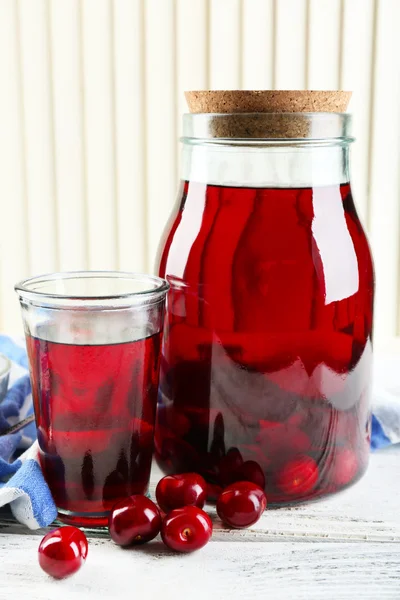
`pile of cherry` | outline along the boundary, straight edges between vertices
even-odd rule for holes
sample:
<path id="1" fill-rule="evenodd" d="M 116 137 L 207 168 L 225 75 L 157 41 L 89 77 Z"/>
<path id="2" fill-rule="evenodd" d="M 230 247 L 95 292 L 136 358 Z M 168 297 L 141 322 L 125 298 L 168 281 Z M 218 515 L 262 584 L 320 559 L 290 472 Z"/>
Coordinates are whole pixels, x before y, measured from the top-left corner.
<path id="1" fill-rule="evenodd" d="M 161 533 L 162 541 L 171 549 L 178 552 L 191 552 L 205 546 L 211 538 L 213 528 L 211 519 L 203 509 L 207 496 L 207 483 L 201 475 L 194 473 L 186 473 L 177 475 L 169 475 L 160 480 L 156 489 L 157 505 L 144 495 L 135 495 L 119 501 L 114 506 L 109 517 L 109 534 L 115 543 L 124 547 L 147 543 Z M 71 526 L 65 526 L 50 532 L 42 540 L 39 546 L 39 564 L 46 573 L 58 579 L 72 575 L 84 564 L 88 551 L 88 543 L 85 534 L 78 528 Z M 267 500 L 263 489 L 254 483 L 247 481 L 240 481 L 229 485 L 219 495 L 216 505 L 218 515 L 224 523 L 233 528 L 246 528 L 257 522 L 267 506 Z"/>

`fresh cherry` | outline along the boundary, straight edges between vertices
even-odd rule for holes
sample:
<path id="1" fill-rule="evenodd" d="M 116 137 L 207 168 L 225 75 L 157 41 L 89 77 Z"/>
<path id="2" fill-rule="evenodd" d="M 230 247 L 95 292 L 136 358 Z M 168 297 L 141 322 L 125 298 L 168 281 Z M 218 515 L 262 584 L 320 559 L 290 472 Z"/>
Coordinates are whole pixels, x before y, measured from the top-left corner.
<path id="1" fill-rule="evenodd" d="M 301 496 L 311 491 L 316 485 L 318 478 L 318 467 L 315 461 L 309 456 L 304 455 L 296 458 L 289 462 L 287 462 L 277 474 L 275 484 L 285 494 L 289 496 Z"/>
<path id="2" fill-rule="evenodd" d="M 160 480 L 156 488 L 156 495 L 157 501 L 161 509 L 167 513 L 172 510 L 178 508 L 191 505 L 200 508 L 204 506 L 207 495 L 207 485 L 204 479 L 201 475 L 194 473 L 181 473 L 183 474 L 170 475 L 166 476 Z"/>
<path id="3" fill-rule="evenodd" d="M 267 500 L 264 491 L 255 483 L 244 481 L 230 484 L 219 497 L 216 506 L 219 517 L 228 525 L 235 528 L 244 528 L 253 525 L 261 516 L 267 505 Z"/>
<path id="4" fill-rule="evenodd" d="M 174 509 L 167 515 L 162 524 L 161 535 L 164 542 L 170 549 L 180 552 L 189 552 L 200 549 L 207 544 L 211 537 L 213 526 L 209 515 L 199 508 L 194 506 L 185 506 L 185 507 Z"/>
<path id="5" fill-rule="evenodd" d="M 73 526 L 65 526 L 55 529 L 44 536 L 39 545 L 38 552 L 39 566 L 49 575 L 57 579 L 61 579 L 69 576 L 77 572 L 84 563 L 86 559 L 88 551 L 88 543 L 85 534 L 79 529 Z"/>
<path id="6" fill-rule="evenodd" d="M 135 495 L 123 499 L 117 502 L 114 506 L 109 516 L 109 530 L 110 536 L 117 545 L 124 546 L 146 543 L 156 537 L 160 530 L 161 526 L 161 518 L 160 513 L 157 507 L 147 496 Z"/>

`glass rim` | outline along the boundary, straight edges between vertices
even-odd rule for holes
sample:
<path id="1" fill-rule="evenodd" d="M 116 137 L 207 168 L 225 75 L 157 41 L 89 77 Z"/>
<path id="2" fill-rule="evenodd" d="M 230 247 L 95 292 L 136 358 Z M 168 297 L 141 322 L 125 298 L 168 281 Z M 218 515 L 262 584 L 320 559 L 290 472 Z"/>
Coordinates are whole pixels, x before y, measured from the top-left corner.
<path id="1" fill-rule="evenodd" d="M 252 113 L 184 113 L 183 118 L 183 133 L 181 141 L 191 144 L 202 143 L 225 144 L 250 144 L 259 145 L 266 143 L 273 145 L 287 145 L 295 143 L 305 145 L 311 145 L 316 143 L 335 144 L 346 144 L 355 141 L 351 134 L 352 117 L 351 113 L 315 112 L 288 112 Z"/>
<path id="2" fill-rule="evenodd" d="M 136 272 L 105 270 L 84 270 L 82 271 L 71 271 L 47 273 L 25 279 L 17 283 L 14 288 L 21 299 L 27 300 L 37 305 L 58 308 L 90 307 L 95 308 L 118 308 L 130 306 L 137 304 L 148 304 L 159 301 L 166 295 L 170 286 L 166 280 L 154 275 Z M 73 293 L 69 294 L 46 291 L 35 289 L 35 286 L 52 282 L 74 280 L 89 280 L 93 279 L 106 280 L 130 280 L 134 282 L 141 282 L 148 285 L 145 289 L 111 293 L 97 293 L 92 295 L 85 293 Z"/>

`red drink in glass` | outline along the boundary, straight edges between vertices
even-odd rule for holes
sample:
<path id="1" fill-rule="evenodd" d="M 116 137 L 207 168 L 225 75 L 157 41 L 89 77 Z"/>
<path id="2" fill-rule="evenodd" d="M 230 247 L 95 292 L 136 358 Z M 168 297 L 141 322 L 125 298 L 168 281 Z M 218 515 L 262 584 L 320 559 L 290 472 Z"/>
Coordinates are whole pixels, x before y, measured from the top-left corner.
<path id="1" fill-rule="evenodd" d="M 100 345 L 77 345 L 57 343 L 31 337 L 26 338 L 31 368 L 32 383 L 42 470 L 63 520 L 73 522 L 78 518 L 83 525 L 94 523 L 98 512 L 100 524 L 106 524 L 101 515 L 110 510 L 117 500 L 135 494 L 146 494 L 148 485 L 153 447 L 153 433 L 158 381 L 158 362 L 161 334 L 157 333 L 147 338 L 118 344 Z M 75 513 L 91 513 L 87 523 L 84 514 L 79 516 Z M 69 513 L 74 513 L 74 517 L 68 518 Z"/>
<path id="2" fill-rule="evenodd" d="M 20 299 L 26 336 L 39 447 L 40 463 L 62 521 L 75 525 L 96 527 L 107 525 L 109 512 L 117 501 L 134 494 L 146 494 L 149 482 L 153 445 L 162 334 L 167 283 L 158 277 L 130 273 L 110 272 L 80 272 L 46 275 L 25 281 L 16 286 Z"/>

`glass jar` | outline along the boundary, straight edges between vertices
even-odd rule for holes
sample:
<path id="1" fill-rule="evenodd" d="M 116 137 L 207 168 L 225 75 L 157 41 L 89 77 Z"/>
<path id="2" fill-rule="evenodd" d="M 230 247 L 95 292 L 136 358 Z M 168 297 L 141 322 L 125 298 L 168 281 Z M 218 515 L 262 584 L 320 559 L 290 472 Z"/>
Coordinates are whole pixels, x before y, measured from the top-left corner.
<path id="1" fill-rule="evenodd" d="M 270 504 L 282 505 L 316 498 L 342 489 L 359 479 L 367 467 L 370 441 L 370 413 L 371 341 L 374 283 L 372 256 L 352 199 L 349 173 L 350 115 L 335 113 L 261 114 L 184 114 L 182 181 L 178 198 L 161 244 L 157 261 L 158 274 L 170 282 L 162 361 L 155 445 L 157 462 L 166 473 L 193 471 L 201 473 L 217 489 L 237 480 L 251 480 L 264 487 Z"/>

